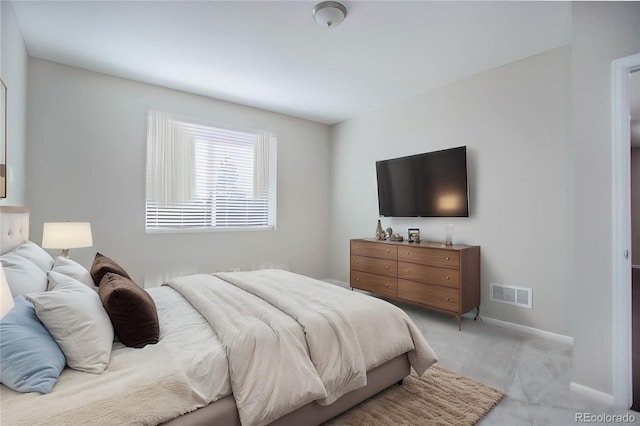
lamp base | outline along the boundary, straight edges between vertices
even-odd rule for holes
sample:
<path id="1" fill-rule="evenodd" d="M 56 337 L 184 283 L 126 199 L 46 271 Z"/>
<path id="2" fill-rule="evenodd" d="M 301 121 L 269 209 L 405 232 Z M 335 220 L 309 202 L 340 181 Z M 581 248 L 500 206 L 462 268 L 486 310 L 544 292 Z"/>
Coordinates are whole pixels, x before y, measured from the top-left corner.
<path id="1" fill-rule="evenodd" d="M 61 252 L 61 256 L 66 257 L 64 258 L 69 258 L 68 252 L 69 254 L 69 249 L 62 249 Z"/>

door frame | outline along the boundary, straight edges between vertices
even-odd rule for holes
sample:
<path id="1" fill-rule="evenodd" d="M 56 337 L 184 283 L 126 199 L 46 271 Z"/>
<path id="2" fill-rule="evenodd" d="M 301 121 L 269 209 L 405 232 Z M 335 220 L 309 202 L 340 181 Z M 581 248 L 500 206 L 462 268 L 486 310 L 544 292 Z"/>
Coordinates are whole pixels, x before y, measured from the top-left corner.
<path id="1" fill-rule="evenodd" d="M 630 134 L 629 73 L 640 70 L 640 53 L 612 61 L 612 232 L 612 300 L 613 304 L 612 333 L 612 375 L 613 407 L 627 409 L 632 405 L 632 349 L 631 340 L 632 336 L 631 323 L 631 264 L 630 163 Z"/>

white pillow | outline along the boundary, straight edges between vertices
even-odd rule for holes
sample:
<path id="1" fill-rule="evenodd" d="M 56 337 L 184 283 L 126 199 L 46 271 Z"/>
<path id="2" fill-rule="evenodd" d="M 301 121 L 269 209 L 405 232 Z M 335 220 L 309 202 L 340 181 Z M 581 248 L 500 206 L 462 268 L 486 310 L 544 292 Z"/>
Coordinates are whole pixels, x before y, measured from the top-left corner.
<path id="1" fill-rule="evenodd" d="M 12 251 L 0 256 L 0 260 L 13 297 L 34 292 L 42 292 L 46 290 L 48 281 L 46 274 L 34 263 L 26 258 Z"/>
<path id="2" fill-rule="evenodd" d="M 55 260 L 52 271 L 60 273 L 76 279 L 95 291 L 99 290 L 95 284 L 89 271 L 78 263 L 68 258 L 59 255 Z M 55 287 L 49 278 L 49 283 L 48 290 L 51 290 Z"/>
<path id="3" fill-rule="evenodd" d="M 71 277 L 51 271 L 49 273 L 57 283 L 52 291 L 33 294 L 28 294 L 27 298 L 34 304 L 37 316 L 57 342 L 66 357 L 68 366 L 74 369 L 91 373 L 103 373 L 109 362 L 114 336 L 113 327 L 97 293 L 79 281 Z"/>
<path id="4" fill-rule="evenodd" d="M 54 259 L 43 249 L 36 244 L 30 241 L 28 241 L 23 244 L 12 251 L 12 252 L 21 256 L 29 260 L 38 266 L 42 271 L 46 273 L 53 267 L 54 263 Z"/>

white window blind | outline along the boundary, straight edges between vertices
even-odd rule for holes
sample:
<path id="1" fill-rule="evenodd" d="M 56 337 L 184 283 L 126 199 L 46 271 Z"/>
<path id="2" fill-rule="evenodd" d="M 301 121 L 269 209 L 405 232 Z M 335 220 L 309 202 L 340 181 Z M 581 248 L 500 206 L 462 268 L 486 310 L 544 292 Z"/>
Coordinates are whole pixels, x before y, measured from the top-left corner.
<path id="1" fill-rule="evenodd" d="M 162 113 L 151 111 L 148 118 L 147 153 L 146 226 L 148 232 L 213 229 L 274 229 L 276 221 L 276 135 L 265 131 L 242 131 L 195 123 Z"/>

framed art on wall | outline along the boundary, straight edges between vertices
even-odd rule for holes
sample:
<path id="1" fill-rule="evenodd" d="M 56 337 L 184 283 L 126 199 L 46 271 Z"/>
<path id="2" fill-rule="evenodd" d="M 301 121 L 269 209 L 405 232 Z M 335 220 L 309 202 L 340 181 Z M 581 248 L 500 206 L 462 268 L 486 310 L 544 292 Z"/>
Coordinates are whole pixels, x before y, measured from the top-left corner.
<path id="1" fill-rule="evenodd" d="M 8 172 L 7 163 L 7 93 L 7 88 L 3 81 L 0 78 L 0 198 L 6 198 L 7 194 L 7 176 Z"/>

